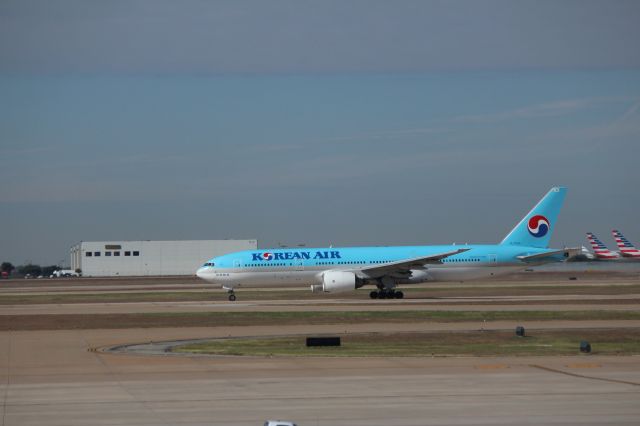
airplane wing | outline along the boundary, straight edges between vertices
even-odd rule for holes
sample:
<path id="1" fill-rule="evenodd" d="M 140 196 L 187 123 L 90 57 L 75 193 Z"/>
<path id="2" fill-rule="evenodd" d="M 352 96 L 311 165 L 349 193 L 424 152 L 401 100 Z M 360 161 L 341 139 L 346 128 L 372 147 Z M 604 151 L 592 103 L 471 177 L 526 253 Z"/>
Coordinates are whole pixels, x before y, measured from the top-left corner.
<path id="1" fill-rule="evenodd" d="M 375 266 L 371 266 L 360 269 L 357 271 L 365 274 L 371 278 L 380 276 L 406 273 L 410 270 L 416 268 L 424 267 L 425 264 L 440 264 L 442 259 L 470 250 L 470 248 L 463 248 L 455 250 L 426 256 L 417 257 L 398 261 Z"/>
<path id="2" fill-rule="evenodd" d="M 558 250 L 530 255 L 517 256 L 517 258 L 525 262 L 530 261 L 536 260 L 557 255 L 562 254 L 567 258 L 575 256 L 582 252 L 582 248 L 567 248 Z"/>

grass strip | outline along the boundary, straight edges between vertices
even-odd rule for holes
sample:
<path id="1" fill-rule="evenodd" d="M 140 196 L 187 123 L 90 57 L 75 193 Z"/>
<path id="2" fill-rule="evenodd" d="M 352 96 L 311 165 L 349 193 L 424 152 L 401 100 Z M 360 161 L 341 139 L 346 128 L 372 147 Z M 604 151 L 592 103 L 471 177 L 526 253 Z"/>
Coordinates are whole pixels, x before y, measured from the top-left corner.
<path id="1" fill-rule="evenodd" d="M 457 322 L 485 322 L 506 320 L 523 321 L 541 321 L 564 320 L 578 321 L 591 320 L 640 320 L 640 311 L 607 311 L 595 310 L 573 311 L 419 311 L 326 311 L 320 312 L 304 311 L 254 312 L 210 312 L 164 313 L 100 314 L 56 314 L 34 315 L 0 315 L 0 330 L 29 330 L 146 328 L 169 327 L 216 327 L 262 325 L 296 325 L 370 323 Z"/>
<path id="2" fill-rule="evenodd" d="M 640 329 L 631 330 L 575 330 L 541 331 L 525 337 L 517 337 L 511 332 L 494 332 L 407 333 L 346 335 L 342 337 L 342 345 L 338 347 L 305 347 L 305 337 L 251 338 L 240 338 L 222 339 L 174 347 L 172 352 L 200 354 L 249 356 L 326 356 L 330 357 L 415 356 L 523 356 L 575 355 L 579 352 L 580 341 L 587 340 L 592 345 L 592 354 L 605 355 L 627 355 L 640 354 Z"/>

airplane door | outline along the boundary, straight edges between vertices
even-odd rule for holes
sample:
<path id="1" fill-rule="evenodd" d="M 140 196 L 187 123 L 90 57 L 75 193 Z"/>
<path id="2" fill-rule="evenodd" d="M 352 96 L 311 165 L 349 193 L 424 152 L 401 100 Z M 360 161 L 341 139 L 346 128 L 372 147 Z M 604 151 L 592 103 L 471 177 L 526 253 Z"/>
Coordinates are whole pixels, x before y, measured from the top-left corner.
<path id="1" fill-rule="evenodd" d="M 296 260 L 294 264 L 296 272 L 297 271 L 303 271 L 304 269 L 304 265 L 302 260 Z"/>
<path id="2" fill-rule="evenodd" d="M 492 264 L 496 264 L 497 262 L 497 255 L 495 254 L 489 254 L 488 257 L 489 263 Z"/>
<path id="3" fill-rule="evenodd" d="M 241 262 L 241 260 L 237 259 L 235 260 L 234 261 L 234 268 L 240 268 Z"/>

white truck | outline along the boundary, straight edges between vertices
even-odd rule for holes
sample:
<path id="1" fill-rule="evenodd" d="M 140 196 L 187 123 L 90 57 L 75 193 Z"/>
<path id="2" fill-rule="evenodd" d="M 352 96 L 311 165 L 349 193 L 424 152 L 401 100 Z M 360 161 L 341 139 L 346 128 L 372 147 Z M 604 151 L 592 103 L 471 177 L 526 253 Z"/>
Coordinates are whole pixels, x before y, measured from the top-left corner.
<path id="1" fill-rule="evenodd" d="M 264 426 L 298 426 L 294 423 L 289 421 L 275 420 L 267 420 L 264 424 Z"/>
<path id="2" fill-rule="evenodd" d="M 68 269 L 60 269 L 62 270 L 57 270 L 52 273 L 51 278 L 56 277 L 56 278 L 67 277 L 79 277 L 80 275 L 76 272 L 72 270 Z"/>

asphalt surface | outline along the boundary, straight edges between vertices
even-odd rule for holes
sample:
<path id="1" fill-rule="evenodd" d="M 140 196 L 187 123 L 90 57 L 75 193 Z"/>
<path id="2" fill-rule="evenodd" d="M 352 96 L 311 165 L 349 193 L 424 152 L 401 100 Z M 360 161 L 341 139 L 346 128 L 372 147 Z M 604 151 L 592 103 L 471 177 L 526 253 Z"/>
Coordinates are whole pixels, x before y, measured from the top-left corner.
<path id="1" fill-rule="evenodd" d="M 117 425 L 258 425 L 268 418 L 290 418 L 302 425 L 314 425 L 537 424 L 636 424 L 640 414 L 640 360 L 636 357 L 606 357 L 594 356 L 503 358 L 372 358 L 362 359 L 292 358 L 182 357 L 109 354 L 100 352 L 100 348 L 125 342 L 193 338 L 216 335 L 255 335 L 301 331 L 304 326 L 294 328 L 243 327 L 224 329 L 196 329 L 110 330 L 0 333 L 0 353 L 4 399 L 2 410 L 3 425 L 85 425 L 94 424 Z M 315 334 L 345 331 L 343 326 L 319 326 L 307 329 Z"/>
<path id="2" fill-rule="evenodd" d="M 113 346 L 137 343 L 147 347 L 161 346 L 164 341 L 235 336 L 262 336 L 292 334 L 354 333 L 372 331 L 478 330 L 511 329 L 520 324 L 528 329 L 572 329 L 575 333 L 590 328 L 640 328 L 640 321 L 547 321 L 520 323 L 507 321 L 484 323 L 447 323 L 361 324 L 219 327 L 155 328 L 0 332 L 0 425 L 261 425 L 268 418 L 292 419 L 300 426 L 377 425 L 574 425 L 595 424 L 637 425 L 640 414 L 640 356 L 578 355 L 567 357 L 528 357 L 302 358 L 163 356 L 161 352 L 110 353 L 104 351 Z M 511 309 L 510 305 L 474 305 L 472 299 L 451 307 L 435 301 L 382 301 L 333 299 L 329 300 L 210 302 L 182 302 L 0 306 L 0 314 L 49 313 L 161 312 L 222 310 L 294 310 Z M 610 296 L 596 296 L 599 303 L 583 305 L 571 301 L 593 295 L 573 295 L 565 300 L 553 295 L 529 296 L 553 298 L 544 305 L 513 305 L 517 309 L 615 309 L 640 310 L 634 294 L 614 295 L 629 302 L 610 304 Z M 120 292 L 123 281 L 110 281 Z"/>
<path id="3" fill-rule="evenodd" d="M 236 302 L 221 301 L 213 302 L 133 302 L 111 303 L 80 303 L 64 304 L 0 305 L 0 316 L 5 315 L 77 314 L 157 313 L 166 312 L 174 313 L 183 312 L 264 312 L 303 311 L 392 311 L 415 310 L 444 311 L 496 311 L 527 311 L 610 310 L 637 311 L 640 295 L 629 295 L 603 296 L 575 295 L 559 296 L 526 296 L 510 298 L 451 298 L 427 300 L 375 300 L 363 299 L 359 301 L 335 299 L 320 300 L 276 300 Z M 575 301 L 599 301 L 599 303 L 582 304 Z"/>

